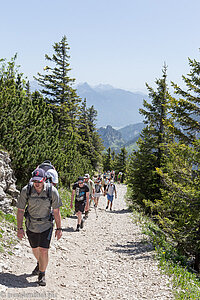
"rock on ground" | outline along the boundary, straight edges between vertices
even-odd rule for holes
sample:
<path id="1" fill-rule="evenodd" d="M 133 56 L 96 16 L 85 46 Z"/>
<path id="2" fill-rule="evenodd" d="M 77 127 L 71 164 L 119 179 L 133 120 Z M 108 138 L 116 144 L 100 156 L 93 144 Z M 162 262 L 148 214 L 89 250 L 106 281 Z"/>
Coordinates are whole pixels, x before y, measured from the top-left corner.
<path id="1" fill-rule="evenodd" d="M 124 199 L 126 189 L 126 185 L 117 185 L 118 198 L 114 200 L 113 211 L 105 210 L 106 204 L 106 197 L 100 197 L 99 206 L 96 213 L 92 205 L 89 217 L 84 224 L 84 228 L 79 232 L 75 232 L 77 221 L 75 215 L 62 221 L 62 226 L 64 229 L 62 238 L 58 241 L 53 237 L 49 254 L 49 264 L 46 273 L 47 287 L 37 287 L 37 277 L 30 275 L 36 264 L 26 238 L 15 246 L 15 255 L 11 256 L 4 254 L 0 255 L 1 260 L 0 267 L 0 299 L 42 299 L 91 300 L 96 299 L 109 300 L 124 299 L 128 300 L 155 299 L 174 299 L 171 289 L 170 278 L 162 274 L 158 268 L 157 262 L 153 258 L 153 250 L 151 244 L 144 242 L 144 236 L 141 232 L 141 230 L 132 220 L 132 213 L 128 211 Z"/>

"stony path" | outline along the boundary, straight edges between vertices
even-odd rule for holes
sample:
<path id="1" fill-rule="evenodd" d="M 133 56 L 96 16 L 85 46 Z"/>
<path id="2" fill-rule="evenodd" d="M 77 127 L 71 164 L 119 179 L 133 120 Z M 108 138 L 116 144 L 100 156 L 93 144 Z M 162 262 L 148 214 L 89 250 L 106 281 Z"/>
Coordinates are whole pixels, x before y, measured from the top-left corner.
<path id="1" fill-rule="evenodd" d="M 0 273 L 0 299 L 10 299 L 14 300 L 23 299 L 43 299 L 90 300 L 103 299 L 101 300 L 122 299 L 130 300 L 153 299 L 174 299 L 170 287 L 170 282 L 168 277 L 161 274 L 152 256 L 152 246 L 143 242 L 143 236 L 138 226 L 132 222 L 131 216 L 131 212 L 127 211 L 124 196 L 127 188 L 123 185 L 117 185 L 118 195 L 118 199 L 114 200 L 113 212 L 105 211 L 106 202 L 106 198 L 102 196 L 100 200 L 97 218 L 93 207 L 88 218 L 81 232 L 75 232 L 76 224 L 76 218 L 74 217 L 63 220 L 62 226 L 64 229 L 62 240 L 56 241 L 53 237 L 50 252 L 50 261 L 46 273 L 47 287 L 41 287 L 37 286 L 36 281 L 37 277 L 31 277 L 30 274 L 35 265 L 35 260 L 34 260 L 26 239 L 21 242 L 16 247 L 15 255 L 9 257 L 9 261 L 7 255 L 0 256 L 4 261 L 2 273 Z"/>

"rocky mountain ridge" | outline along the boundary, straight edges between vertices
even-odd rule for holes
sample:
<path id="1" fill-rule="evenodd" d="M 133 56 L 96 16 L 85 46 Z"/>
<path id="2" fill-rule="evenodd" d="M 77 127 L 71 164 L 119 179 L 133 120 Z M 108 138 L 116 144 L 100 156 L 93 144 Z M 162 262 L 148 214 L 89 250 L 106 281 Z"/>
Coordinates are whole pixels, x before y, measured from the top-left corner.
<path id="1" fill-rule="evenodd" d="M 131 124 L 120 129 L 114 129 L 111 125 L 107 125 L 107 128 L 101 127 L 98 130 L 98 132 L 103 141 L 104 146 L 106 149 L 110 147 L 113 151 L 119 152 L 122 147 L 125 147 L 129 153 L 134 149 L 136 148 L 136 143 L 139 137 L 141 132 L 144 127 L 144 123 L 139 123 L 135 124 Z"/>

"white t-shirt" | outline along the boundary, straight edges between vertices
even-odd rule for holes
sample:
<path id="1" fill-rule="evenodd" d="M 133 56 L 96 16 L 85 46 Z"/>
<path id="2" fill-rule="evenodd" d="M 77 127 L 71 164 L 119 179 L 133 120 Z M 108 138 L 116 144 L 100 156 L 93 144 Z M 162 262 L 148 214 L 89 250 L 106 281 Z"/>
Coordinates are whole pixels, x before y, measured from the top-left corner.
<path id="1" fill-rule="evenodd" d="M 108 191 L 108 193 L 111 197 L 114 193 L 115 189 L 115 185 L 113 184 L 109 184 Z"/>

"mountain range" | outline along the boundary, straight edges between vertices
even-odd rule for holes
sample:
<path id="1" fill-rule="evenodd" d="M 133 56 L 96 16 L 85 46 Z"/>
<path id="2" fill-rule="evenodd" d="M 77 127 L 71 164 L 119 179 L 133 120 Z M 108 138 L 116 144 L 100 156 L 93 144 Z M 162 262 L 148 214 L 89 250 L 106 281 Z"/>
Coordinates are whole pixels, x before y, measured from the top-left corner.
<path id="1" fill-rule="evenodd" d="M 98 132 L 103 141 L 105 148 L 111 147 L 112 150 L 119 152 L 124 145 L 129 153 L 137 147 L 136 143 L 143 128 L 144 128 L 143 119 L 139 112 L 139 108 L 142 108 L 144 99 L 148 100 L 148 96 L 139 92 L 135 93 L 121 89 L 115 88 L 110 85 L 100 84 L 94 88 L 86 82 L 82 84 L 78 84 L 75 88 L 78 94 L 82 99 L 86 99 L 87 107 L 91 107 L 93 105 L 97 112 L 97 124 Z M 36 81 L 30 82 L 31 91 L 37 90 L 41 89 Z"/>
<path id="2" fill-rule="evenodd" d="M 86 83 L 79 84 L 74 87 L 76 89 L 77 93 L 82 99 L 86 99 L 87 107 L 91 107 L 93 105 L 97 112 L 97 127 L 105 126 L 110 125 L 115 128 L 125 127 L 129 124 L 134 124 L 139 123 L 143 121 L 143 117 L 139 114 L 139 108 L 143 108 L 143 99 L 148 99 L 148 96 L 139 92 L 135 93 L 121 89 L 115 88 L 110 85 L 100 84 L 94 87 L 93 87 Z M 30 82 L 31 91 L 42 89 L 35 80 Z"/>
<path id="3" fill-rule="evenodd" d="M 101 84 L 95 87 L 92 87 L 87 83 L 76 85 L 77 93 L 82 99 L 86 98 L 88 108 L 94 105 L 94 108 L 98 111 L 97 122 L 97 127 L 106 126 L 108 124 L 115 128 L 125 127 L 129 124 L 134 124 L 139 123 L 143 121 L 143 117 L 139 114 L 139 108 L 143 108 L 143 99 L 148 99 L 147 95 L 139 93 L 135 93 L 121 89 L 114 88 L 110 85 L 105 85 Z"/>
<path id="4" fill-rule="evenodd" d="M 112 127 L 111 125 L 107 125 L 107 128 L 101 127 L 98 130 L 98 132 L 103 141 L 104 146 L 106 149 L 110 147 L 112 151 L 113 149 L 116 153 L 119 152 L 122 147 L 125 147 L 129 154 L 133 151 L 132 150 L 137 148 L 137 147 L 136 143 L 139 137 L 141 132 L 144 127 L 144 123 L 139 123 L 135 124 L 131 124 L 122 128 L 117 130 Z"/>

